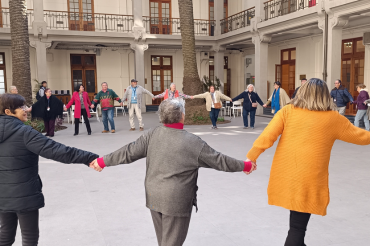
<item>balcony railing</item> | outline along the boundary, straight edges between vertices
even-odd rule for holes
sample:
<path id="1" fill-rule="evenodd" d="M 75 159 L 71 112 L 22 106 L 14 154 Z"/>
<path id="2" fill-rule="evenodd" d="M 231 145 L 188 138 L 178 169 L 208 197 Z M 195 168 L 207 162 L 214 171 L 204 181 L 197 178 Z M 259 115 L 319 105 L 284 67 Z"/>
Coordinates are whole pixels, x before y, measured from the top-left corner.
<path id="1" fill-rule="evenodd" d="M 318 2 L 318 0 L 271 0 L 264 3 L 265 16 L 265 20 L 271 19 L 280 16 L 295 12 L 303 9 L 315 6 Z"/>
<path id="2" fill-rule="evenodd" d="M 147 33 L 154 34 L 177 35 L 181 35 L 180 18 L 163 18 L 143 16 L 143 23 Z M 213 36 L 214 32 L 215 20 L 210 20 L 194 19 L 194 29 L 195 35 L 202 36 Z"/>
<path id="3" fill-rule="evenodd" d="M 9 8 L 1 8 L 0 24 L 0 28 L 10 28 L 10 15 Z M 34 16 L 33 9 L 28 9 L 26 12 L 26 13 L 28 20 L 28 27 L 31 28 L 32 28 L 32 24 L 34 19 Z"/>
<path id="4" fill-rule="evenodd" d="M 44 19 L 47 24 L 48 29 L 62 30 L 85 31 L 110 32 L 120 32 L 125 33 L 132 32 L 132 28 L 134 24 L 134 20 L 132 15 L 101 14 L 99 13 L 79 13 L 63 11 L 55 11 L 45 10 L 44 13 Z"/>
<path id="5" fill-rule="evenodd" d="M 222 34 L 230 32 L 250 25 L 250 21 L 255 15 L 255 7 L 248 9 L 233 15 L 227 18 L 220 20 L 221 30 Z"/>

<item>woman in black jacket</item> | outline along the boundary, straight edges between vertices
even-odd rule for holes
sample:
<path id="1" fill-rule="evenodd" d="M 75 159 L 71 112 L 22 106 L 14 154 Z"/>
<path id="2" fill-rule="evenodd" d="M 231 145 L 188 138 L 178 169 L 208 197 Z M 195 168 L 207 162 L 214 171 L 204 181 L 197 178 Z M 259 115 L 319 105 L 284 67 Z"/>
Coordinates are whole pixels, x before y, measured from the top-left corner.
<path id="1" fill-rule="evenodd" d="M 46 134 L 45 136 L 53 137 L 54 136 L 55 124 L 55 120 L 58 116 L 62 116 L 63 115 L 64 105 L 62 101 L 61 101 L 56 97 L 52 95 L 51 96 L 51 92 L 50 88 L 46 88 L 48 89 L 45 89 L 45 95 L 32 106 L 32 118 L 42 118 L 44 121 L 45 128 Z"/>
<path id="2" fill-rule="evenodd" d="M 262 106 L 263 106 L 263 102 L 262 101 L 256 92 L 254 92 L 254 85 L 250 84 L 249 84 L 246 91 L 242 92 L 241 94 L 236 97 L 232 99 L 233 102 L 240 99 L 244 99 L 243 106 L 243 115 L 244 129 L 248 129 L 248 116 L 250 113 L 250 120 L 251 122 L 250 127 L 254 129 L 255 120 L 255 116 L 257 107 L 257 103 L 258 103 Z"/>
<path id="3" fill-rule="evenodd" d="M 44 197 L 42 193 L 42 183 L 38 173 L 38 165 L 39 155 L 43 157 L 64 163 L 83 163 L 88 166 L 98 155 L 74 148 L 68 147 L 47 138 L 43 135 L 24 123 L 27 119 L 25 100 L 21 95 L 3 94 L 0 97 L 0 229 L 0 245 L 10 245 L 14 244 L 18 221 L 21 227 L 23 246 L 34 246 L 38 244 L 39 232 L 39 209 L 44 207 Z"/>

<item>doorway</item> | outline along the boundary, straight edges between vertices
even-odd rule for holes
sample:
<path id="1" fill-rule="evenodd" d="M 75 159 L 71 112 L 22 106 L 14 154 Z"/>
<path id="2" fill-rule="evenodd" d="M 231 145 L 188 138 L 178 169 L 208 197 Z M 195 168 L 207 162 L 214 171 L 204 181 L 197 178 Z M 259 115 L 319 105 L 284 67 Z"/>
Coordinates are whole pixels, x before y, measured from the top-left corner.
<path id="1" fill-rule="evenodd" d="M 89 99 L 92 100 L 97 90 L 96 69 L 96 58 L 95 54 L 87 54 L 81 55 L 71 54 L 70 58 L 71 62 L 71 76 L 72 90 L 74 90 L 75 86 L 82 85 L 85 87 L 85 91 L 89 94 Z"/>
<path id="2" fill-rule="evenodd" d="M 170 84 L 173 82 L 173 77 L 172 56 L 151 56 L 151 65 L 152 87 L 152 92 L 155 96 L 165 91 L 165 90 L 170 88 Z M 153 105 L 159 105 L 163 99 L 157 99 L 153 101 Z"/>
<path id="3" fill-rule="evenodd" d="M 365 46 L 363 45 L 362 38 L 357 38 L 353 39 L 342 40 L 342 50 L 341 73 L 341 77 L 342 85 L 347 88 L 350 93 L 356 101 L 359 94 L 356 89 L 356 86 L 360 84 L 364 84 L 365 50 Z M 349 115 L 356 115 L 357 111 L 356 105 L 349 104 L 347 105 L 346 114 Z"/>
<path id="4" fill-rule="evenodd" d="M 171 26 L 171 0 L 150 0 L 150 30 L 151 34 L 170 34 L 172 33 Z"/>
<path id="5" fill-rule="evenodd" d="M 94 0 L 68 0 L 68 4 L 69 26 L 69 30 L 84 31 L 94 31 L 95 29 L 94 24 L 95 26 L 94 19 Z"/>
<path id="6" fill-rule="evenodd" d="M 280 81 L 282 85 L 281 87 L 286 91 L 290 98 L 291 98 L 294 93 L 295 89 L 295 78 L 296 48 L 293 48 L 289 49 L 281 50 L 281 63 L 280 67 L 276 67 L 277 71 L 276 72 L 276 76 L 278 73 L 281 80 Z"/>

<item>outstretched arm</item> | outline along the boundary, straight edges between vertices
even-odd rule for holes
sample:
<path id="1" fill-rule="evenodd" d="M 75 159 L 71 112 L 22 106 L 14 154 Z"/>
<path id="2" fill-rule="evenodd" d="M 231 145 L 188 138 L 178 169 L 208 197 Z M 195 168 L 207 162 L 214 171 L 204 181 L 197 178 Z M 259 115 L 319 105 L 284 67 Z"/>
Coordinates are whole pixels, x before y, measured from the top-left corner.
<path id="1" fill-rule="evenodd" d="M 250 172 L 252 167 L 252 163 L 247 163 L 243 161 L 235 159 L 223 154 L 218 152 L 212 148 L 206 143 L 204 143 L 202 150 L 198 159 L 198 163 L 199 167 L 210 168 L 212 168 L 219 171 L 230 172 Z"/>
<path id="2" fill-rule="evenodd" d="M 147 90 L 143 87 L 143 93 L 148 95 L 152 97 L 153 99 L 154 96 L 151 92 Z"/>
<path id="3" fill-rule="evenodd" d="M 69 164 L 70 163 L 84 163 L 85 165 L 89 165 L 91 161 L 92 161 L 98 157 L 96 154 L 78 149 L 77 148 L 69 147 L 54 141 L 46 137 L 40 133 L 30 127 L 25 130 L 24 138 L 24 142 L 28 150 L 32 152 L 45 158 L 54 160 L 60 162 Z"/>
<path id="4" fill-rule="evenodd" d="M 154 95 L 153 101 L 155 99 L 164 98 L 164 96 L 166 92 L 162 92 L 164 93 L 159 94 L 155 96 Z"/>
<path id="5" fill-rule="evenodd" d="M 282 110 L 278 111 L 278 112 L 263 132 L 257 139 L 254 143 L 252 149 L 248 152 L 247 157 L 249 159 L 253 162 L 256 162 L 260 154 L 261 154 L 267 149 L 273 146 L 273 145 L 278 138 L 283 132 L 284 128 L 284 122 L 285 124 L 284 117 L 285 112 L 284 107 Z"/>
<path id="6" fill-rule="evenodd" d="M 341 119 L 336 121 L 343 126 L 343 131 L 340 132 L 338 137 L 337 138 L 345 142 L 354 144 L 359 145 L 370 145 L 370 132 L 355 126 L 346 118 L 345 117 L 340 115 L 341 116 L 337 116 Z"/>

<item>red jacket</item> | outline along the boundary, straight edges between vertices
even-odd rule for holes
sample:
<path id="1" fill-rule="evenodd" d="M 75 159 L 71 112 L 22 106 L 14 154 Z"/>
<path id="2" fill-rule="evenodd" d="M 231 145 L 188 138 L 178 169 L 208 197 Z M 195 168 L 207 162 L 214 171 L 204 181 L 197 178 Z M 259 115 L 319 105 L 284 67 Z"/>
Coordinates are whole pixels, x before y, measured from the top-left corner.
<path id="1" fill-rule="evenodd" d="M 81 104 L 80 99 L 79 92 L 74 92 L 71 99 L 67 105 L 67 109 L 69 109 L 72 105 L 74 102 L 75 104 L 74 118 L 80 118 L 81 116 Z M 90 118 L 91 117 L 89 107 L 91 104 L 91 102 L 88 96 L 88 94 L 87 92 L 83 92 L 83 100 L 86 112 L 87 112 L 87 116 Z"/>
<path id="2" fill-rule="evenodd" d="M 169 89 L 166 89 L 164 97 L 164 101 L 165 100 L 169 98 Z M 174 98 L 178 98 L 179 96 L 179 91 L 177 90 L 175 90 L 175 94 Z"/>

